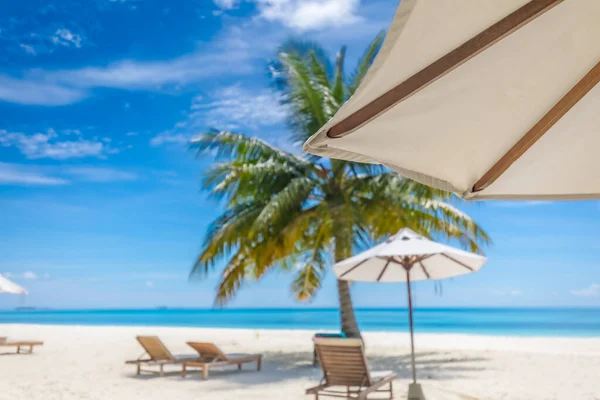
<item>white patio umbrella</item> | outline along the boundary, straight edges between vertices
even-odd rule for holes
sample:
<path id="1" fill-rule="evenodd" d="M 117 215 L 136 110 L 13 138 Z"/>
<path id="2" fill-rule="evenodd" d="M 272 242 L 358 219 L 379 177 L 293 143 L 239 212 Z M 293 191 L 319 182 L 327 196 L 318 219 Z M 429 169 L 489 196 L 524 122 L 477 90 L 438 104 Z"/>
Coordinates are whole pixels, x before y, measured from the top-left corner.
<path id="1" fill-rule="evenodd" d="M 430 279 L 437 280 L 449 278 L 477 271 L 484 265 L 487 259 L 480 255 L 468 252 L 435 242 L 424 237 L 405 227 L 385 242 L 357 255 L 340 262 L 333 267 L 338 279 L 353 281 L 376 282 L 406 282 L 408 291 L 408 303 L 411 344 L 411 351 L 412 383 L 409 390 L 409 399 L 422 399 L 422 392 L 420 387 L 417 383 L 415 363 L 413 317 L 412 303 L 411 282 Z"/>
<path id="2" fill-rule="evenodd" d="M 600 47 L 600 0 L 402 0 L 379 54 L 356 93 L 321 130 L 306 142 L 304 151 L 327 157 L 387 165 L 402 175 L 470 199 L 583 199 L 600 198 L 600 164 L 597 154 L 600 149 Z"/>
<path id="3" fill-rule="evenodd" d="M 11 281 L 5 277 L 1 275 L 0 276 L 0 293 L 23 294 L 27 294 L 27 291 L 23 288 L 17 284 Z"/>

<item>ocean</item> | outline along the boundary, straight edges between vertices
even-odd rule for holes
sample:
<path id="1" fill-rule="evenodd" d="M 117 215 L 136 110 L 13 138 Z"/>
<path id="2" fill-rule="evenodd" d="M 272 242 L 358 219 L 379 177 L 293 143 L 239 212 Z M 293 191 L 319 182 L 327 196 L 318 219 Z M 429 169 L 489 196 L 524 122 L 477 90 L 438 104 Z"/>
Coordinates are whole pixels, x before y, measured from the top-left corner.
<path id="1" fill-rule="evenodd" d="M 305 309 L 148 309 L 126 310 L 88 310 L 0 311 L 0 323 L 52 324 L 71 325 L 206 327 L 225 328 L 269 329 L 297 329 L 321 331 L 337 331 L 339 318 L 337 309 Z M 452 333 L 511 336 L 555 336 L 588 337 L 600 336 L 600 309 L 553 309 L 547 308 L 525 309 L 423 308 L 414 311 L 415 331 L 422 333 Z M 382 309 L 357 309 L 356 313 L 360 328 L 364 331 L 408 331 L 408 314 L 406 309 L 380 308 Z"/>

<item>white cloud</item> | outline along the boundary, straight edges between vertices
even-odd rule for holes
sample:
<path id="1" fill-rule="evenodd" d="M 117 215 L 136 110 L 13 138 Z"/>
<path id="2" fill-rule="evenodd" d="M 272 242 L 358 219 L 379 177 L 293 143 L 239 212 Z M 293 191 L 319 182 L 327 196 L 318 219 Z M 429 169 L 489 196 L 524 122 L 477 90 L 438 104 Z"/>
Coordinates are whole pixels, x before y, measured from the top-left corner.
<path id="1" fill-rule="evenodd" d="M 352 24 L 360 20 L 357 13 L 360 0 L 255 0 L 260 11 L 260 17 L 270 21 L 278 21 L 291 28 L 302 31 L 323 29 L 331 26 L 336 27 Z"/>
<path id="2" fill-rule="evenodd" d="M 155 287 L 154 286 L 154 285 L 153 281 L 146 281 L 145 283 L 146 287 L 151 288 Z"/>
<path id="3" fill-rule="evenodd" d="M 166 131 L 154 136 L 150 141 L 151 146 L 159 146 L 165 144 L 182 144 L 189 143 L 191 136 L 189 135 L 185 135 L 180 133 L 174 134 L 168 131 Z"/>
<path id="4" fill-rule="evenodd" d="M 69 30 L 65 28 L 59 28 L 54 34 L 51 38 L 52 42 L 57 45 L 61 45 L 67 47 L 73 47 L 80 48 L 82 45 L 82 39 L 81 35 L 74 33 Z"/>
<path id="5" fill-rule="evenodd" d="M 28 54 L 32 55 L 36 55 L 36 52 L 34 47 L 33 46 L 21 43 L 18 45 Z"/>
<path id="6" fill-rule="evenodd" d="M 239 4 L 241 0 L 213 0 L 216 6 L 220 8 L 225 10 L 229 10 L 233 9 Z"/>
<path id="7" fill-rule="evenodd" d="M 55 106 L 75 103 L 87 97 L 97 88 L 115 88 L 119 89 L 176 92 L 212 78 L 223 76 L 234 77 L 244 76 L 264 68 L 266 58 L 273 56 L 275 49 L 289 36 L 290 31 L 268 22 L 281 23 L 298 31 L 316 30 L 314 35 L 327 34 L 355 34 L 359 31 L 361 37 L 365 35 L 361 24 L 357 24 L 353 29 L 324 29 L 344 26 L 359 21 L 358 12 L 359 0 L 251 0 L 256 3 L 258 15 L 254 18 L 238 19 L 224 28 L 220 34 L 209 42 L 199 43 L 196 50 L 170 59 L 145 60 L 121 59 L 101 65 L 88 65 L 78 68 L 53 70 L 31 69 L 17 76 L 0 75 L 0 100 L 24 104 Z M 84 35 L 62 28 L 55 31 L 52 37 L 56 45 L 76 47 L 85 45 Z M 224 8 L 235 7 L 241 0 L 217 0 L 219 6 Z M 331 41 L 328 35 L 322 42 Z M 383 28 L 377 23 L 377 30 Z"/>
<path id="8" fill-rule="evenodd" d="M 47 174 L 32 167 L 15 164 L 4 163 L 0 162 L 0 185 L 20 185 L 43 186 L 53 186 L 70 184 L 68 180 L 57 177 L 54 177 Z"/>
<path id="9" fill-rule="evenodd" d="M 39 105 L 54 106 L 70 104 L 80 101 L 86 96 L 86 92 L 81 89 L 66 87 L 57 83 L 15 78 L 0 74 L 0 100 L 15 103 L 27 105 Z"/>
<path id="10" fill-rule="evenodd" d="M 139 178 L 137 174 L 118 170 L 110 168 L 92 167 L 73 167 L 65 170 L 66 175 L 67 174 L 88 182 L 106 182 L 129 181 L 134 181 Z"/>
<path id="11" fill-rule="evenodd" d="M 251 90 L 237 84 L 220 89 L 212 93 L 209 100 L 201 96 L 194 98 L 186 119 L 177 123 L 172 129 L 161 133 L 151 139 L 150 143 L 155 146 L 169 143 L 181 144 L 189 142 L 190 138 L 205 130 L 212 128 L 227 130 L 236 130 L 242 127 L 249 128 L 256 128 L 276 125 L 284 121 L 286 117 L 286 110 L 280 103 L 279 95 L 269 90 Z"/>
<path id="12" fill-rule="evenodd" d="M 50 275 L 49 274 L 45 274 L 41 276 L 32 271 L 26 271 L 23 273 L 14 273 L 8 272 L 2 273 L 2 275 L 8 278 L 24 279 L 33 280 L 41 278 L 45 278 L 46 279 L 50 277 Z"/>
<path id="13" fill-rule="evenodd" d="M 33 280 L 38 278 L 38 275 L 31 271 L 25 271 L 27 272 L 23 273 L 23 277 L 24 279 L 28 279 Z"/>
<path id="14" fill-rule="evenodd" d="M 234 129 L 243 126 L 253 127 L 274 125 L 283 121 L 286 117 L 286 110 L 280 105 L 280 97 L 272 91 L 266 90 L 262 90 L 258 91 L 246 89 L 238 85 L 233 85 L 222 89 L 214 93 L 212 97 L 214 100 L 210 102 L 204 102 L 201 100 L 192 104 L 191 109 L 201 113 L 205 110 L 206 125 L 220 127 L 225 127 L 229 129 Z"/>
<path id="15" fill-rule="evenodd" d="M 225 74 L 241 75 L 249 73 L 252 69 L 249 60 L 255 56 L 252 52 L 252 46 L 238 34 L 235 28 L 225 37 L 218 39 L 209 46 L 195 52 L 172 59 L 157 61 L 146 61 L 124 60 L 100 67 L 85 67 L 79 69 L 40 73 L 40 77 L 48 81 L 60 83 L 69 87 L 84 88 L 104 87 L 125 89 L 150 90 L 160 89 L 163 85 L 178 85 L 191 83 L 204 79 Z M 223 65 L 235 65 L 235 68 L 224 68 Z M 39 74 L 31 74 L 32 77 Z"/>
<path id="16" fill-rule="evenodd" d="M 219 76 L 243 76 L 253 72 L 258 68 L 264 68 L 264 60 L 288 34 L 281 30 L 273 32 L 252 21 L 227 27 L 220 35 L 210 42 L 201 43 L 195 51 L 174 58 L 154 61 L 120 60 L 104 65 L 94 65 L 73 69 L 52 70 L 32 69 L 24 72 L 21 76 L 0 75 L 0 100 L 23 104 L 55 106 L 75 103 L 87 97 L 93 88 L 112 88 L 132 90 L 167 91 L 178 91 L 186 85 L 190 85 Z M 61 37 L 72 37 L 61 31 Z"/>
<path id="17" fill-rule="evenodd" d="M 91 166 L 65 167 L 15 164 L 0 162 L 0 185 L 44 186 L 55 186 L 66 185 L 78 182 L 107 183 L 114 182 L 125 182 L 138 180 L 139 176 L 137 173 L 110 168 Z"/>
<path id="18" fill-rule="evenodd" d="M 62 134 L 69 135 L 75 135 L 77 136 L 81 135 L 81 130 L 77 129 L 64 129 L 60 131 Z"/>
<path id="19" fill-rule="evenodd" d="M 58 139 L 58 134 L 53 129 L 49 129 L 44 133 L 27 134 L 20 132 L 10 132 L 6 130 L 0 130 L 0 146 L 9 147 L 15 147 L 24 155 L 29 159 L 35 159 L 48 158 L 60 160 L 75 158 L 96 157 L 100 158 L 104 157 L 106 153 L 111 153 L 118 152 L 118 149 L 112 149 L 107 144 L 97 140 L 87 140 L 80 137 L 75 140 L 64 140 Z"/>
<path id="20" fill-rule="evenodd" d="M 588 286 L 588 287 L 580 289 L 574 289 L 570 291 L 571 294 L 575 296 L 586 297 L 598 297 L 600 294 L 600 284 L 594 283 Z"/>
<path id="21" fill-rule="evenodd" d="M 140 133 L 133 131 L 129 131 L 131 132 L 127 132 L 126 135 L 127 136 L 129 137 L 136 136 Z"/>
<path id="22" fill-rule="evenodd" d="M 523 295 L 523 291 L 519 289 L 514 288 L 510 288 L 508 289 L 502 289 L 496 290 L 493 292 L 495 295 L 502 296 L 519 296 Z"/>

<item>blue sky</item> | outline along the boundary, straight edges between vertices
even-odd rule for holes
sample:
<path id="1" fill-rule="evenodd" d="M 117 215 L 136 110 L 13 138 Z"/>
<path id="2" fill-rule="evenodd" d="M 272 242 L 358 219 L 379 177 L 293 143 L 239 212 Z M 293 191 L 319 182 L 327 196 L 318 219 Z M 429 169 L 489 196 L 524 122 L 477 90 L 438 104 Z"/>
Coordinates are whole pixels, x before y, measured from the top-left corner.
<path id="1" fill-rule="evenodd" d="M 232 129 L 259 136 L 286 149 L 293 149 L 285 123 L 285 112 L 270 89 L 266 66 L 279 44 L 293 36 L 320 42 L 333 56 L 342 44 L 348 45 L 348 63 L 352 66 L 368 42 L 391 21 L 397 2 L 381 0 L 207 0 L 172 2 L 145 0 L 93 0 L 85 2 L 63 0 L 4 3 L 0 25 L 0 271 L 27 288 L 30 292 L 26 305 L 67 308 L 96 307 L 212 306 L 216 276 L 200 283 L 189 283 L 186 276 L 202 242 L 205 228 L 220 210 L 199 188 L 200 175 L 210 160 L 196 159 L 186 148 L 187 139 L 209 128 Z M 416 306 L 600 306 L 600 233 L 600 204 L 596 202 L 565 203 L 501 202 L 462 205 L 493 237 L 495 245 L 486 251 L 491 260 L 481 272 L 444 283 L 444 296 L 436 296 L 431 282 L 416 285 Z M 299 306 L 288 293 L 291 277 L 277 272 L 260 283 L 248 283 L 231 307 Z M 406 306 L 404 291 L 393 285 L 356 284 L 353 291 L 356 306 Z M 327 307 L 336 306 L 335 281 L 330 273 L 321 292 L 309 306 Z M 12 308 L 24 300 L 0 294 L 0 308 Z"/>

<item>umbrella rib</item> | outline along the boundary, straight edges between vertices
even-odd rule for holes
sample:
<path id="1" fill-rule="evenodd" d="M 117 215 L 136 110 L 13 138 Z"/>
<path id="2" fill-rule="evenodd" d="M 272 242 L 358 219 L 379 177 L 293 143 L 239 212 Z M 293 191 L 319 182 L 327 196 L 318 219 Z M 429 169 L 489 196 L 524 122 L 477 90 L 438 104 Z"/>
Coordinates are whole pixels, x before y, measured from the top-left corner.
<path id="1" fill-rule="evenodd" d="M 570 110 L 591 90 L 600 82 L 600 63 L 598 63 L 533 126 L 510 150 L 506 153 L 474 184 L 472 191 L 477 192 L 485 189 L 495 182 L 514 163 L 546 133 Z"/>
<path id="2" fill-rule="evenodd" d="M 387 262 L 383 268 L 377 279 L 377 282 L 381 282 L 380 281 L 383 275 L 386 271 L 388 267 L 392 260 L 390 257 L 387 261 Z"/>
<path id="3" fill-rule="evenodd" d="M 419 263 L 423 271 L 427 278 L 428 279 L 430 279 L 430 275 L 427 271 L 422 261 L 419 261 Z"/>
<path id="4" fill-rule="evenodd" d="M 393 106 L 418 92 L 482 52 L 491 46 L 559 4 L 565 0 L 532 0 L 448 53 L 406 80 L 393 88 L 341 121 L 331 127 L 327 132 L 327 136 L 331 138 L 341 137 L 379 115 L 383 113 Z"/>
<path id="5" fill-rule="evenodd" d="M 450 256 L 444 253 L 439 253 L 443 256 L 460 265 L 465 268 L 466 268 L 471 271 L 475 271 L 474 270 L 473 268 Z"/>
<path id="6" fill-rule="evenodd" d="M 370 259 L 368 258 L 366 258 L 358 263 L 354 266 L 339 276 L 339 278 L 342 278 L 357 268 L 364 263 Z"/>
<path id="7" fill-rule="evenodd" d="M 397 260 L 392 256 L 388 257 L 390 258 L 381 257 L 377 257 L 384 260 L 390 261 L 401 266 L 404 266 L 404 264 L 403 264 Z"/>

